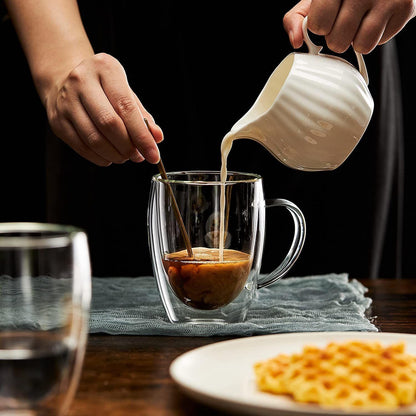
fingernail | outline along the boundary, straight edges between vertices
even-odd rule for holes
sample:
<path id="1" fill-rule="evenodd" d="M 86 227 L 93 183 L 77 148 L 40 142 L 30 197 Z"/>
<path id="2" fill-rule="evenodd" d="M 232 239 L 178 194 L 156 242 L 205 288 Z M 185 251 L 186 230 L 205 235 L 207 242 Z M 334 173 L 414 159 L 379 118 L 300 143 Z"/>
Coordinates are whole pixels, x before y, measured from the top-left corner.
<path id="1" fill-rule="evenodd" d="M 138 155 L 135 155 L 131 157 L 130 156 L 130 161 L 134 162 L 135 163 L 139 163 L 143 161 L 144 159 L 144 157 L 140 154 L 136 154 Z"/>
<path id="2" fill-rule="evenodd" d="M 159 162 L 160 158 L 160 154 L 158 149 L 157 148 L 155 149 L 151 149 L 150 151 L 147 159 L 148 159 L 150 163 L 156 164 Z"/>
<path id="3" fill-rule="evenodd" d="M 164 139 L 164 134 L 162 129 L 158 126 L 162 134 L 162 136 L 159 142 L 159 143 L 163 141 Z"/>
<path id="4" fill-rule="evenodd" d="M 293 31 L 289 31 L 289 39 L 291 44 L 293 48 L 295 48 L 294 39 L 294 35 Z"/>
<path id="5" fill-rule="evenodd" d="M 137 148 L 132 152 L 132 153 L 130 157 L 129 156 L 130 161 L 137 163 L 142 162 L 144 159 L 143 155 L 141 154 Z"/>

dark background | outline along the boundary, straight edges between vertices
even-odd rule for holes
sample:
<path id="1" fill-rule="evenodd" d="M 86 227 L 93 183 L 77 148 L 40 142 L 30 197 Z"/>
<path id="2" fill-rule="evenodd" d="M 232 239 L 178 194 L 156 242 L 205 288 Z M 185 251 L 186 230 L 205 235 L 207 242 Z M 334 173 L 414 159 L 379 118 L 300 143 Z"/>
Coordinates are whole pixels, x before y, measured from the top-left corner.
<path id="1" fill-rule="evenodd" d="M 134 8 L 136 2 L 80 1 L 83 18 L 96 52 L 105 51 L 117 57 L 126 69 L 131 86 L 164 130 L 165 139 L 160 148 L 167 170 L 201 169 L 220 169 L 220 139 L 251 106 L 271 72 L 286 55 L 292 51 L 281 23 L 283 13 L 293 5 L 293 1 L 281 1 L 277 11 L 266 1 L 224 9 L 219 1 L 206 6 L 191 5 L 186 2 L 154 2 Z M 45 221 L 74 224 L 85 228 L 88 232 L 95 275 L 139 275 L 152 273 L 147 246 L 146 209 L 151 176 L 157 172 L 154 165 L 129 163 L 99 168 L 82 159 L 48 132 L 44 110 L 33 86 L 27 65 L 10 21 L 4 17 L 0 27 L 1 127 L 0 131 L 2 194 L 0 221 Z M 371 246 L 370 229 L 373 223 L 374 195 L 378 172 L 375 148 L 379 134 L 380 47 L 366 57 L 370 80 L 370 88 L 376 104 L 373 120 L 357 148 L 344 164 L 333 172 L 306 173 L 292 170 L 282 165 L 257 143 L 246 140 L 235 142 L 229 160 L 229 169 L 259 173 L 263 176 L 266 197 L 289 198 L 303 210 L 308 224 L 307 239 L 303 252 L 290 274 L 295 275 L 346 271 L 353 277 L 368 277 Z M 416 271 L 413 237 L 416 226 L 412 207 L 416 165 L 413 160 L 415 145 L 413 136 L 415 84 L 411 58 L 414 48 L 415 22 L 411 22 L 395 39 L 399 54 L 405 142 L 405 192 L 402 278 L 414 277 Z M 289 214 L 275 210 L 268 212 L 267 237 L 264 258 L 264 271 L 271 270 L 286 251 L 291 230 Z M 380 277 L 395 277 L 396 209 L 392 202 L 380 271 Z"/>

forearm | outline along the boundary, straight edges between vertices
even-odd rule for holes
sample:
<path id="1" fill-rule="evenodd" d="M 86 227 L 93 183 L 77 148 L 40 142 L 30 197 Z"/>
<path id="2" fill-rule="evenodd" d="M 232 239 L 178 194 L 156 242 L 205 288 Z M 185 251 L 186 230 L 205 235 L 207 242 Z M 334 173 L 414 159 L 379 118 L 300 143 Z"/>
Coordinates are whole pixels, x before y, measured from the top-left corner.
<path id="1" fill-rule="evenodd" d="M 48 91 L 61 81 L 66 78 L 70 71 L 84 59 L 94 54 L 93 50 L 84 29 L 80 16 L 76 0 L 4 0 L 20 40 L 29 64 L 35 84 L 43 102 Z"/>

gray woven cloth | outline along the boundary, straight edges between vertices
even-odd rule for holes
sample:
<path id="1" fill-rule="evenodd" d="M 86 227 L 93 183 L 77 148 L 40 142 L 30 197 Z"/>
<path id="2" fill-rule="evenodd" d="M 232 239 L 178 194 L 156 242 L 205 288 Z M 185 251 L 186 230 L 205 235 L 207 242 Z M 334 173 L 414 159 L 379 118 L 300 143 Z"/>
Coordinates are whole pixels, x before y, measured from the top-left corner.
<path id="1" fill-rule="evenodd" d="M 92 278 L 92 301 L 90 319 L 90 333 L 99 333 L 133 335 L 202 336 L 245 336 L 278 333 L 328 331 L 378 331 L 366 316 L 365 312 L 371 304 L 371 299 L 365 296 L 367 289 L 358 281 L 348 279 L 348 274 L 329 274 L 325 275 L 285 278 L 266 288 L 259 290 L 257 299 L 253 301 L 245 322 L 229 324 L 173 324 L 168 321 L 159 296 L 155 279 L 150 277 L 127 278 L 123 277 L 105 278 Z"/>

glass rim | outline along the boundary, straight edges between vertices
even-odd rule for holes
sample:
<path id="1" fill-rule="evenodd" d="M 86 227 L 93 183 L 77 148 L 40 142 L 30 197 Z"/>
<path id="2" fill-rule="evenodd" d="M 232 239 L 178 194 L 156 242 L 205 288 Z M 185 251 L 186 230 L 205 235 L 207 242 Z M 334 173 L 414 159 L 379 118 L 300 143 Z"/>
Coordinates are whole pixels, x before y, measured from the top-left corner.
<path id="1" fill-rule="evenodd" d="M 0 249 L 17 248 L 54 248 L 65 247 L 69 245 L 77 234 L 84 233 L 82 229 L 75 226 L 33 222 L 4 222 L 0 224 Z M 13 235 L 18 233 L 24 233 L 27 235 Z M 36 233 L 45 233 L 42 235 L 36 235 Z"/>
<path id="2" fill-rule="evenodd" d="M 220 175 L 221 172 L 218 170 L 189 170 L 185 171 L 179 171 L 167 172 L 168 179 L 162 178 L 160 173 L 153 176 L 152 180 L 158 182 L 168 184 L 176 184 L 199 185 L 207 185 L 211 186 L 216 185 L 220 185 L 224 184 L 224 183 L 219 180 L 206 181 L 202 180 L 191 180 L 187 179 L 185 180 L 175 179 L 169 178 L 169 175 L 175 176 L 184 175 Z M 236 171 L 227 171 L 227 175 L 240 175 L 246 177 L 245 179 L 233 180 L 226 180 L 225 185 L 229 185 L 245 183 L 254 183 L 262 179 L 261 175 L 253 173 L 242 172 Z"/>

